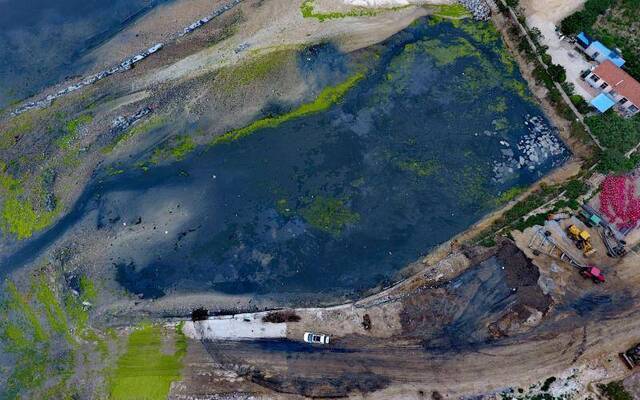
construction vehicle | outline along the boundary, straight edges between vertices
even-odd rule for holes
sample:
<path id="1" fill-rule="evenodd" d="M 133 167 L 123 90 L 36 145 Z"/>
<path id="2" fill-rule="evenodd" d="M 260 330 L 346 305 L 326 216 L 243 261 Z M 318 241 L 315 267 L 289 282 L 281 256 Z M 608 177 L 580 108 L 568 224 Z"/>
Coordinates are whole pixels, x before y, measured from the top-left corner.
<path id="1" fill-rule="evenodd" d="M 605 282 L 605 277 L 601 270 L 595 266 L 582 264 L 576 257 L 557 243 L 551 236 L 551 232 L 547 230 L 546 232 L 541 226 L 532 237 L 529 243 L 528 247 L 532 249 L 534 255 L 539 255 L 543 253 L 547 255 L 565 262 L 578 269 L 581 276 L 591 279 L 595 283 L 597 284 Z"/>
<path id="2" fill-rule="evenodd" d="M 593 265 L 589 265 L 580 269 L 580 274 L 584 277 L 590 279 L 595 283 L 601 283 L 605 282 L 605 278 L 601 270 Z"/>
<path id="3" fill-rule="evenodd" d="M 615 234 L 609 226 L 601 228 L 600 234 L 605 245 L 607 249 L 607 255 L 611 257 L 621 257 L 625 255 L 627 251 L 625 250 L 626 241 L 618 239 Z"/>
<path id="4" fill-rule="evenodd" d="M 586 204 L 584 204 L 580 213 L 588 227 L 596 227 L 600 229 L 600 235 L 607 249 L 607 254 L 611 257 L 621 257 L 625 255 L 627 251 L 625 250 L 626 243 L 624 239 L 624 235 L 606 221 L 598 214 L 596 210 Z"/>
<path id="5" fill-rule="evenodd" d="M 625 364 L 629 369 L 633 369 L 635 366 L 640 365 L 640 342 L 623 353 L 619 353 L 620 357 L 621 357 Z"/>
<path id="6" fill-rule="evenodd" d="M 586 230 L 581 230 L 578 226 L 571 224 L 567 229 L 567 234 L 570 239 L 573 240 L 577 248 L 583 250 L 584 257 L 588 257 L 592 255 L 596 252 L 591 243 L 591 237 L 590 233 Z"/>

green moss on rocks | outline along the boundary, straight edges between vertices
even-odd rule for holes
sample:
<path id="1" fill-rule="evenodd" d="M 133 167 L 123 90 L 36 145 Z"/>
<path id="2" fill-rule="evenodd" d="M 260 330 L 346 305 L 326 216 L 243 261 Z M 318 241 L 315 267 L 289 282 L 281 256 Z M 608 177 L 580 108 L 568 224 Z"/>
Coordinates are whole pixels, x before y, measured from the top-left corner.
<path id="1" fill-rule="evenodd" d="M 274 128 L 290 120 L 299 118 L 326 110 L 341 101 L 348 91 L 354 87 L 358 82 L 364 78 L 364 73 L 357 73 L 352 76 L 340 84 L 323 89 L 314 101 L 302 105 L 288 113 L 277 116 L 272 116 L 260 119 L 243 128 L 228 132 L 215 138 L 211 143 L 213 145 L 224 143 L 229 143 L 252 134 L 261 129 L 268 128 Z"/>

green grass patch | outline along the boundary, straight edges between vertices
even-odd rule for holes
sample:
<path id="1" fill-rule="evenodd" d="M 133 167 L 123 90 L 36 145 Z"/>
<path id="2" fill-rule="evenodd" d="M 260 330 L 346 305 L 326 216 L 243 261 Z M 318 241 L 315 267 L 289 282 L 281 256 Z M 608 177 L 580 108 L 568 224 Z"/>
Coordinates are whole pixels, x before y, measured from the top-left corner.
<path id="1" fill-rule="evenodd" d="M 318 196 L 307 206 L 301 210 L 301 214 L 306 221 L 312 226 L 327 233 L 337 236 L 341 234 L 345 226 L 357 223 L 360 218 L 359 214 L 351 212 L 341 199 Z"/>
<path id="2" fill-rule="evenodd" d="M 110 379 L 109 398 L 113 400 L 165 400 L 168 395 L 171 383 L 180 379 L 183 366 L 182 359 L 187 349 L 187 342 L 180 325 L 176 330 L 174 341 L 175 352 L 171 354 L 163 354 L 163 328 L 156 325 L 145 324 L 129 334 L 126 351 L 119 359 L 114 372 Z"/>
<path id="3" fill-rule="evenodd" d="M 100 150 L 104 154 L 109 154 L 120 144 L 126 142 L 132 138 L 158 129 L 166 125 L 167 119 L 165 116 L 155 115 L 148 119 L 134 125 L 115 138 L 113 142 Z"/>
<path id="4" fill-rule="evenodd" d="M 224 143 L 229 143 L 252 134 L 260 129 L 269 128 L 274 128 L 288 121 L 323 111 L 340 102 L 349 90 L 353 88 L 358 82 L 364 78 L 364 73 L 356 73 L 345 81 L 335 86 L 331 86 L 323 89 L 315 100 L 309 103 L 304 104 L 286 114 L 268 117 L 258 120 L 243 128 L 228 132 L 215 138 L 211 143 L 213 145 Z"/>

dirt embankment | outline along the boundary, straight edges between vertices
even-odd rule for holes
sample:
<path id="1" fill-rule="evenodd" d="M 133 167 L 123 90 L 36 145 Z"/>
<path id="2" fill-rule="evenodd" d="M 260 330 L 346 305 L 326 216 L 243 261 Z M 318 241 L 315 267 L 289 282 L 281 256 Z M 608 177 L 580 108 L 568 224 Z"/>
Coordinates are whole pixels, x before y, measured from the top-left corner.
<path id="1" fill-rule="evenodd" d="M 555 108 L 546 97 L 547 89 L 541 85 L 537 84 L 533 74 L 535 65 L 529 62 L 518 52 L 518 44 L 509 31 L 513 24 L 502 14 L 495 10 L 492 14 L 492 20 L 494 24 L 501 33 L 506 45 L 517 62 L 521 72 L 536 99 L 542 107 L 545 113 L 558 129 L 561 138 L 569 148 L 575 157 L 581 160 L 589 159 L 593 151 L 580 140 L 571 134 L 571 121 L 568 121 L 558 114 Z"/>

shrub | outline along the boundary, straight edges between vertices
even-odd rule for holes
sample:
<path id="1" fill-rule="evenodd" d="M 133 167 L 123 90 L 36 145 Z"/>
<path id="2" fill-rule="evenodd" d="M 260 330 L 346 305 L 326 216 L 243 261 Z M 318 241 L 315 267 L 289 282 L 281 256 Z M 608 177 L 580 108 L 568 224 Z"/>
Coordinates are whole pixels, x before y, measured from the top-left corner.
<path id="1" fill-rule="evenodd" d="M 566 35 L 576 34 L 589 28 L 595 23 L 599 15 L 603 13 L 613 4 L 613 0 L 588 0 L 585 4 L 584 9 L 569 16 L 562 20 L 561 25 L 561 31 Z"/>
<path id="2" fill-rule="evenodd" d="M 632 400 L 633 397 L 626 391 L 621 381 L 614 381 L 616 382 L 611 382 L 607 384 L 599 384 L 598 386 L 603 392 L 606 397 L 611 400 Z"/>
<path id="3" fill-rule="evenodd" d="M 561 83 L 565 82 L 566 78 L 566 72 L 565 68 L 560 65 L 554 64 L 552 64 L 548 66 L 548 70 L 549 74 L 553 80 L 559 83 Z"/>

